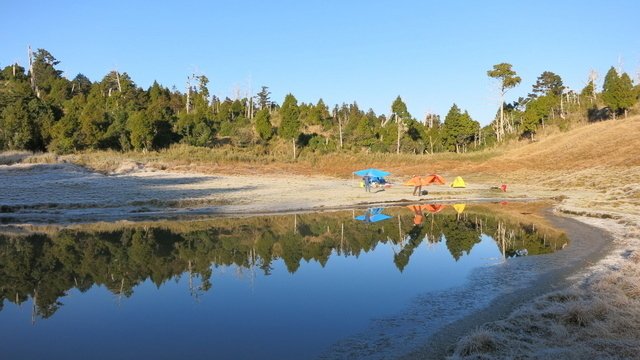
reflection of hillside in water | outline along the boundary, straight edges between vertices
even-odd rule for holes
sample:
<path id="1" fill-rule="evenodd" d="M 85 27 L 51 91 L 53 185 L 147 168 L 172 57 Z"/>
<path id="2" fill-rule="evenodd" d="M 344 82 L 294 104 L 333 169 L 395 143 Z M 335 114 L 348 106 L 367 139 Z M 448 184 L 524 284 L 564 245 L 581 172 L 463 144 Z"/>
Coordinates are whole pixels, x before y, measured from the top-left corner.
<path id="1" fill-rule="evenodd" d="M 396 250 L 392 260 L 401 272 L 407 265 L 415 249 L 422 243 L 445 243 L 451 255 L 456 261 L 470 252 L 483 236 L 491 236 L 505 258 L 513 256 L 520 249 L 527 249 L 529 255 L 549 253 L 567 244 L 566 236 L 548 227 L 539 232 L 535 224 L 492 212 L 488 206 L 468 206 L 462 214 L 449 209 L 436 213 L 420 212 L 421 221 L 415 222 L 418 214 L 405 208 L 384 209 L 391 218 L 373 223 L 357 221 L 354 217 L 363 211 L 209 220 L 205 221 L 123 225 L 113 224 L 90 225 L 27 235 L 0 235 L 0 307 L 6 301 L 20 304 L 31 298 L 34 303 L 33 315 L 47 319 L 62 305 L 59 301 L 71 289 L 86 291 L 95 285 L 102 285 L 118 296 L 131 297 L 135 287 L 148 279 L 158 286 L 185 273 L 189 278 L 189 287 L 194 297 L 211 289 L 213 270 L 218 267 L 234 266 L 239 270 L 261 271 L 268 276 L 274 261 L 282 260 L 290 273 L 295 273 L 304 261 L 316 261 L 324 267 L 331 256 L 355 257 L 364 252 L 371 252 L 379 243 L 390 244 Z"/>

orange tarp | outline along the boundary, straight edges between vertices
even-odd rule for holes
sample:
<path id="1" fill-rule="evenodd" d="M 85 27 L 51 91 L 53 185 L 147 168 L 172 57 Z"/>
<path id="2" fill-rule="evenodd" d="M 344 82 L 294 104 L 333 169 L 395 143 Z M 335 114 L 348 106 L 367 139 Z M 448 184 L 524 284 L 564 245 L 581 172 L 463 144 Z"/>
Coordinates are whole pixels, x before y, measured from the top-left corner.
<path id="1" fill-rule="evenodd" d="M 445 180 L 441 176 L 436 174 L 425 176 L 415 176 L 405 182 L 404 185 L 413 186 L 418 186 L 425 185 L 434 184 L 445 185 Z"/>

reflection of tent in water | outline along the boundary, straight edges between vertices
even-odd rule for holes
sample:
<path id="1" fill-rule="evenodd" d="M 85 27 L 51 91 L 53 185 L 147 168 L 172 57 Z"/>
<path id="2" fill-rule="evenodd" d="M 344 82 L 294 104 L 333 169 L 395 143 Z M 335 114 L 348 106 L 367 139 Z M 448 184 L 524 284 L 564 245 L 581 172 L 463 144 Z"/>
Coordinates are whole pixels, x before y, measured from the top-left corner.
<path id="1" fill-rule="evenodd" d="M 437 213 L 441 211 L 445 208 L 445 204 L 426 204 L 424 205 L 408 205 L 407 208 L 411 210 L 414 214 L 414 224 L 419 226 L 422 222 L 423 218 L 423 211 L 431 213 Z"/>
<path id="2" fill-rule="evenodd" d="M 422 225 L 424 218 L 424 212 L 426 212 L 434 214 L 439 212 L 443 210 L 446 205 L 442 204 L 427 204 L 421 205 L 415 204 L 417 205 L 411 205 L 405 206 L 413 212 L 414 216 L 413 220 L 413 224 L 418 226 Z M 432 224 L 433 226 L 433 221 Z"/>
<path id="3" fill-rule="evenodd" d="M 385 214 L 381 212 L 385 209 L 381 208 L 371 208 L 366 211 L 364 215 L 360 215 L 355 217 L 356 220 L 365 221 L 363 222 L 371 223 L 380 221 L 392 218 L 392 216 Z"/>
<path id="4" fill-rule="evenodd" d="M 465 188 L 466 186 L 466 185 L 463 179 L 459 176 L 455 178 L 451 185 L 451 187 L 456 188 Z"/>
<path id="5" fill-rule="evenodd" d="M 465 210 L 465 204 L 455 204 L 451 206 L 456 210 L 456 211 L 459 215 L 460 214 Z"/>
<path id="6" fill-rule="evenodd" d="M 431 213 L 437 213 L 441 211 L 445 208 L 445 205 L 443 204 L 426 204 L 428 205 L 423 205 L 421 206 L 424 211 L 427 211 Z"/>

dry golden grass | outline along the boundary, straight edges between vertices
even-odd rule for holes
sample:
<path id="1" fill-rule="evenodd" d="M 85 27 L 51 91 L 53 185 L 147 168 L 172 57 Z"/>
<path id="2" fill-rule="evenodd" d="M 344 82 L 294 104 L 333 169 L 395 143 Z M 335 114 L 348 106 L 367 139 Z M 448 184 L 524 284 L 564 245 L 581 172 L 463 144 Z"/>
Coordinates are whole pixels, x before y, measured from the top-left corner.
<path id="1" fill-rule="evenodd" d="M 407 154 L 370 154 L 345 152 L 322 155 L 303 153 L 295 160 L 291 159 L 290 148 L 280 148 L 268 150 L 260 147 L 247 149 L 224 147 L 210 149 L 179 145 L 157 152 L 133 152 L 123 153 L 111 151 L 90 152 L 62 157 L 68 160 L 105 173 L 115 171 L 124 161 L 134 161 L 153 168 L 180 171 L 192 171 L 238 175 L 277 174 L 319 175 L 345 178 L 350 177 L 353 171 L 363 168 L 374 167 L 385 169 L 400 177 L 421 174 L 439 173 L 450 176 L 461 175 L 474 181 L 486 180 L 534 184 L 549 187 L 581 187 L 593 189 L 606 189 L 613 180 L 633 185 L 640 174 L 640 149 L 636 138 L 640 131 L 640 115 L 624 120 L 608 121 L 586 125 L 567 132 L 554 133 L 537 142 L 531 143 L 524 141 L 508 144 L 496 149 L 463 154 L 445 153 L 419 155 Z M 640 198 L 640 189 L 630 189 L 631 196 Z"/>

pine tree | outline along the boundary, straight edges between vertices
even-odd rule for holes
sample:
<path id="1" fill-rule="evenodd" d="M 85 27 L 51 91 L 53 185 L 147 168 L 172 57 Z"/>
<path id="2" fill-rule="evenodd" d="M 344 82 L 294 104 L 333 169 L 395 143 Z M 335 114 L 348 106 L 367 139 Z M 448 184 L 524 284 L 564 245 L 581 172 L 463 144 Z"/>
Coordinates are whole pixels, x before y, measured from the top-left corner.
<path id="1" fill-rule="evenodd" d="M 263 108 L 258 111 L 255 116 L 255 129 L 258 135 L 262 140 L 267 141 L 271 138 L 273 134 L 273 130 L 272 125 L 270 121 L 270 116 L 268 108 Z"/>
<path id="2" fill-rule="evenodd" d="M 603 85 L 602 97 L 605 104 L 612 112 L 614 119 L 616 115 L 624 112 L 626 117 L 627 110 L 634 105 L 636 100 L 634 94 L 633 84 L 629 76 L 624 72 L 620 77 L 614 67 L 611 67 L 607 73 Z"/>
<path id="3" fill-rule="evenodd" d="M 293 157 L 296 158 L 296 141 L 299 135 L 300 122 L 299 115 L 299 109 L 297 103 L 297 99 L 291 94 L 286 94 L 282 107 L 280 109 L 281 122 L 279 131 L 279 135 L 284 139 L 291 139 L 293 146 Z"/>
<path id="4" fill-rule="evenodd" d="M 443 129 L 443 138 L 446 147 L 458 153 L 465 148 L 468 144 L 474 140 L 476 134 L 480 127 L 478 122 L 474 121 L 465 110 L 463 114 L 455 103 L 453 104 L 445 118 Z"/>
<path id="5" fill-rule="evenodd" d="M 518 85 L 521 81 L 521 77 L 516 76 L 516 72 L 512 70 L 512 65 L 507 63 L 501 63 L 493 66 L 492 70 L 487 71 L 487 76 L 500 80 L 500 112 L 497 125 L 496 123 L 496 131 L 497 141 L 501 142 L 504 137 L 505 126 L 504 117 L 504 95 L 509 89 Z"/>

